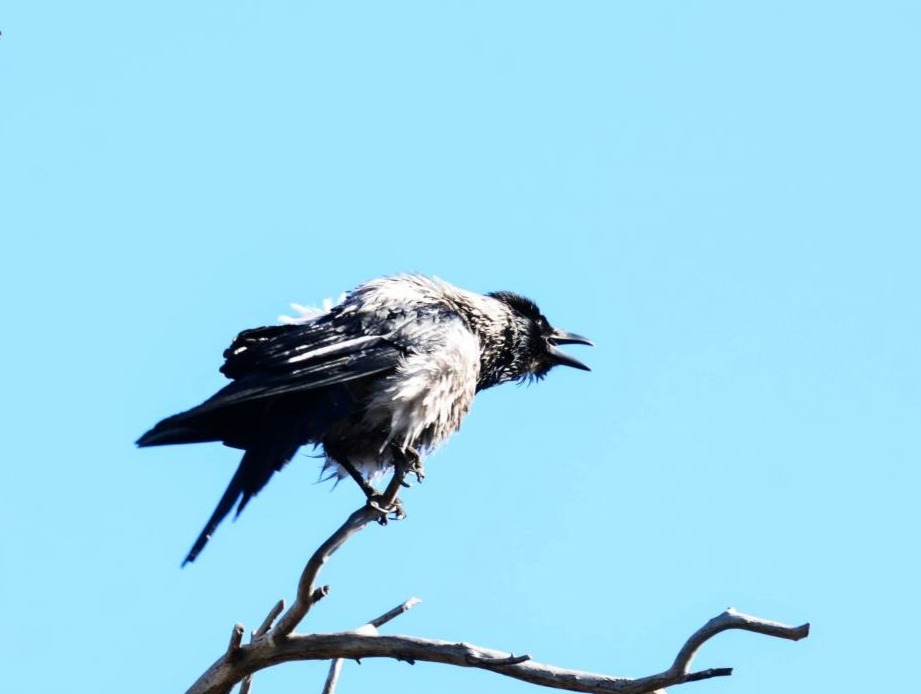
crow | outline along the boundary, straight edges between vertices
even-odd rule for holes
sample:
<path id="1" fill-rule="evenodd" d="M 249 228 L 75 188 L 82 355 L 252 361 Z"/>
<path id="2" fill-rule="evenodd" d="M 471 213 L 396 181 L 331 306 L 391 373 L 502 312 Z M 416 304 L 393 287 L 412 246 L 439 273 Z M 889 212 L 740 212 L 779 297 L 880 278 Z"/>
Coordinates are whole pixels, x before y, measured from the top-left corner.
<path id="1" fill-rule="evenodd" d="M 593 344 L 582 336 L 553 328 L 532 300 L 506 290 L 480 295 L 424 275 L 400 275 L 372 280 L 360 286 L 325 311 L 308 312 L 284 324 L 242 331 L 225 352 L 221 372 L 233 381 L 198 406 L 162 420 L 136 441 L 140 447 L 217 441 L 245 452 L 228 486 L 182 565 L 195 560 L 219 524 L 237 503 L 237 517 L 276 471 L 280 471 L 303 445 L 321 446 L 325 459 L 324 469 L 339 480 L 350 475 L 371 499 L 376 493 L 369 480 L 395 466 L 414 471 L 421 480 L 421 458 L 458 429 L 477 392 L 505 382 L 541 379 L 556 365 L 590 369 L 557 347 L 564 344 Z"/>

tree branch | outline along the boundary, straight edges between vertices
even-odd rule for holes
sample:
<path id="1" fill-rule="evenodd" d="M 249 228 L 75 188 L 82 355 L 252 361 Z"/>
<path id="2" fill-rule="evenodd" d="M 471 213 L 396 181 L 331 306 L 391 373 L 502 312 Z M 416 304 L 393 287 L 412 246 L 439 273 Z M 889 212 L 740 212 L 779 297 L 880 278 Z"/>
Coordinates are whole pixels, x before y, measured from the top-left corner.
<path id="1" fill-rule="evenodd" d="M 635 679 L 561 668 L 504 652 L 469 644 L 405 636 L 389 636 L 352 632 L 325 634 L 293 635 L 276 644 L 266 639 L 240 647 L 242 652 L 236 659 L 222 658 L 189 690 L 188 694 L 217 694 L 229 692 L 234 684 L 253 672 L 284 662 L 312 660 L 359 659 L 383 657 L 412 662 L 421 661 L 484 669 L 537 685 L 577 692 L 594 692 L 610 694 L 646 694 L 667 687 L 731 674 L 731 669 L 721 668 L 689 674 L 688 667 L 695 653 L 706 640 L 727 629 L 741 629 L 796 641 L 808 635 L 809 624 L 793 627 L 728 611 L 711 620 L 690 637 L 669 669 L 656 675 Z"/>
<path id="2" fill-rule="evenodd" d="M 331 662 L 329 672 L 321 694 L 334 694 L 340 676 L 344 661 L 340 657 Z"/>
<path id="3" fill-rule="evenodd" d="M 383 657 L 409 662 L 424 661 L 483 669 L 541 686 L 571 691 L 616 694 L 647 694 L 674 685 L 731 675 L 731 668 L 718 668 L 692 673 L 689 668 L 697 652 L 706 641 L 722 631 L 739 629 L 790 640 L 799 640 L 809 635 L 809 624 L 794 627 L 739 613 L 732 608 L 710 620 L 687 640 L 668 669 L 655 675 L 635 679 L 561 668 L 531 660 L 530 656 L 512 654 L 469 644 L 405 636 L 378 635 L 377 628 L 419 603 L 415 597 L 354 631 L 328 634 L 295 634 L 294 630 L 315 603 L 327 594 L 328 587 L 314 587 L 318 574 L 334 552 L 360 530 L 373 521 L 385 523 L 390 512 L 401 518 L 401 510 L 397 496 L 406 475 L 414 469 L 403 465 L 394 475 L 383 494 L 374 497 L 364 506 L 356 511 L 312 554 L 301 575 L 294 604 L 272 625 L 285 606 L 282 600 L 274 606 L 248 644 L 242 645 L 243 626 L 235 625 L 228 648 L 188 690 L 186 694 L 229 694 L 236 683 L 242 682 L 244 691 L 248 692 L 252 673 L 283 662 L 311 660 L 333 660 L 325 691 L 332 694 L 341 669 L 341 660 Z"/>
<path id="4" fill-rule="evenodd" d="M 369 621 L 368 624 L 376 628 L 378 628 L 411 609 L 422 602 L 420 599 L 414 597 L 407 600 L 403 603 L 374 619 Z"/>
<path id="5" fill-rule="evenodd" d="M 407 474 L 412 471 L 411 467 L 404 465 L 396 468 L 388 485 L 383 493 L 372 498 L 362 507 L 358 509 L 312 554 L 300 576 L 295 600 L 289 609 L 278 619 L 284 608 L 284 601 L 280 600 L 271 610 L 259 628 L 252 635 L 250 646 L 265 641 L 272 643 L 287 638 L 304 618 L 314 604 L 329 594 L 328 586 L 314 587 L 315 580 L 322 568 L 332 555 L 337 550 L 355 534 L 373 521 L 386 524 L 388 514 L 392 512 L 398 517 L 403 517 L 398 495 Z M 227 652 L 204 673 L 187 692 L 209 691 L 199 688 L 212 680 L 211 674 L 224 663 L 237 658 L 241 648 L 243 629 L 239 623 L 234 628 Z M 249 694 L 253 669 L 219 691 L 229 691 L 237 681 L 242 681 L 241 694 Z M 335 678 L 326 685 L 335 687 Z M 388 613 L 377 619 L 387 618 Z M 399 613 L 413 606 L 409 605 Z M 396 614 L 384 620 L 393 619 Z"/>
<path id="6" fill-rule="evenodd" d="M 291 606 L 281 617 L 276 625 L 269 633 L 273 636 L 285 636 L 291 634 L 317 600 L 318 596 L 314 594 L 314 581 L 325 563 L 329 560 L 330 556 L 349 540 L 354 535 L 370 523 L 380 518 L 380 511 L 370 506 L 364 506 L 351 514 L 342 526 L 314 552 L 302 573 L 299 581 L 295 600 Z"/>
<path id="7" fill-rule="evenodd" d="M 687 675 L 691 664 L 698 650 L 702 644 L 720 632 L 731 629 L 739 629 L 790 640 L 797 641 L 808 636 L 810 627 L 808 623 L 795 627 L 787 626 L 777 622 L 770 621 L 739 613 L 731 606 L 725 612 L 710 620 L 689 638 L 676 657 L 674 662 L 667 672 L 677 675 Z"/>
<path id="8" fill-rule="evenodd" d="M 399 508 L 398 494 L 409 469 L 396 470 L 385 492 L 351 514 L 342 526 L 316 550 L 307 563 L 300 577 L 295 601 L 270 632 L 269 637 L 273 639 L 287 636 L 292 633 L 311 608 L 327 591 L 318 594 L 314 589 L 315 579 L 332 554 L 348 541 L 351 537 L 373 521 L 386 523 L 387 514 Z"/>
<path id="9" fill-rule="evenodd" d="M 358 628 L 355 633 L 376 635 L 378 627 L 383 625 L 411 609 L 422 601 L 417 598 L 410 598 L 410 599 Z M 337 658 L 332 661 L 326 682 L 323 690 L 323 694 L 334 694 L 336 686 L 342 670 L 344 662 L 343 658 Z"/>

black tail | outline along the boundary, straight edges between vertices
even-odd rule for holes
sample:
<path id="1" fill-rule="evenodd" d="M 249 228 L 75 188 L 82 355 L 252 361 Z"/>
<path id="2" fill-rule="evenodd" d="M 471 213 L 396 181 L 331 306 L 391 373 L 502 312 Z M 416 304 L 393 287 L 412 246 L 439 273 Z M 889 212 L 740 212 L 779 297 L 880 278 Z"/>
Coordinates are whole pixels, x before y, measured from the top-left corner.
<path id="1" fill-rule="evenodd" d="M 280 470 L 293 456 L 300 445 L 283 445 L 277 442 L 280 437 L 272 437 L 268 446 L 258 446 L 246 451 L 234 475 L 211 516 L 183 562 L 182 566 L 195 560 L 207 543 L 218 526 L 229 513 L 239 498 L 236 517 L 242 512 L 250 499 L 264 487 L 274 472 Z"/>
<path id="2" fill-rule="evenodd" d="M 354 402 L 345 385 L 341 384 L 263 401 L 220 403 L 235 392 L 237 381 L 197 407 L 164 419 L 137 440 L 140 447 L 219 441 L 230 447 L 244 450 L 245 454 L 213 513 L 184 561 L 183 565 L 196 559 L 217 527 L 239 501 L 236 512 L 239 516 L 251 497 L 262 489 L 274 473 L 286 465 L 301 445 L 320 442 L 331 425 L 351 412 Z"/>
<path id="3" fill-rule="evenodd" d="M 180 444 L 210 442 L 222 440 L 220 434 L 206 427 L 187 411 L 164 419 L 145 433 L 136 441 L 136 445 L 140 447 Z"/>
<path id="4" fill-rule="evenodd" d="M 206 544 L 221 521 L 227 516 L 241 494 L 241 481 L 249 452 L 247 452 L 210 518 L 181 565 L 184 567 L 187 563 L 194 561 Z"/>

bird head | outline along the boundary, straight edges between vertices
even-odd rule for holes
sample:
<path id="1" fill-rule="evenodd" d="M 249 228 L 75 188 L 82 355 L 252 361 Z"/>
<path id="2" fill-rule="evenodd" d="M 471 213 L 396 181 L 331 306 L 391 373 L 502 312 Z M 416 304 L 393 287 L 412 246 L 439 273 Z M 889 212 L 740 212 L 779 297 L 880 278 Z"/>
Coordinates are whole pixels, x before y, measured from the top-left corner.
<path id="1" fill-rule="evenodd" d="M 542 379 L 554 366 L 563 365 L 589 371 L 589 367 L 560 349 L 559 345 L 574 344 L 592 345 L 591 341 L 583 336 L 553 327 L 532 300 L 512 292 L 493 292 L 487 295 L 503 303 L 511 313 L 511 320 L 505 331 L 503 345 L 498 351 L 492 370 L 496 376 L 494 381 L 488 385 L 510 380 Z"/>

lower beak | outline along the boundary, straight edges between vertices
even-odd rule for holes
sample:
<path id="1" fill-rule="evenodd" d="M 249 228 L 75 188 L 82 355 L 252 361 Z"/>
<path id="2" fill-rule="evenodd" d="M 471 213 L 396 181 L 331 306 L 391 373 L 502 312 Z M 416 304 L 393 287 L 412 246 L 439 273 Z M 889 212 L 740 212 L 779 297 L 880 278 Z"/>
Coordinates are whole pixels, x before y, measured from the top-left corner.
<path id="1" fill-rule="evenodd" d="M 591 369 L 585 364 L 555 347 L 551 345 L 548 351 L 555 365 L 564 365 L 583 370 L 590 371 Z"/>

